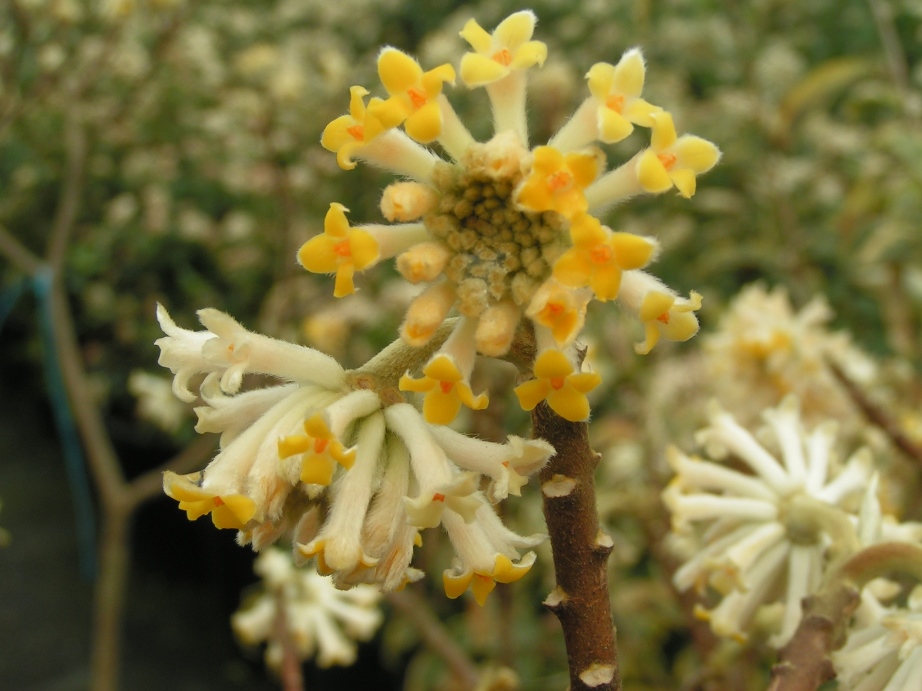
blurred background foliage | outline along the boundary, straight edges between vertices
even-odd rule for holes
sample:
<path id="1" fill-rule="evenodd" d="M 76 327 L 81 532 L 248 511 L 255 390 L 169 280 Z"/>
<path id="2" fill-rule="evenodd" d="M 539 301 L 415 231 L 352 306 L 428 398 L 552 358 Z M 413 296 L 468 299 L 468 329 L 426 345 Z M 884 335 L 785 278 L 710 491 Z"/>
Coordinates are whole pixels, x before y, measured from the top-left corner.
<path id="1" fill-rule="evenodd" d="M 65 283 L 94 393 L 129 475 L 146 470 L 193 437 L 191 415 L 169 414 L 168 377 L 156 367 L 154 303 L 165 303 L 178 323 L 191 329 L 196 309 L 213 305 L 257 331 L 319 347 L 355 367 L 393 339 L 410 291 L 385 267 L 358 278 L 359 294 L 334 303 L 331 281 L 305 273 L 293 259 L 298 246 L 319 230 L 330 201 L 344 202 L 357 222 L 380 220 L 376 199 L 389 178 L 363 166 L 345 173 L 318 143 L 323 126 L 347 109 L 349 85 L 362 84 L 376 91 L 375 55 L 385 43 L 414 52 L 425 67 L 458 59 L 466 47 L 456 34 L 470 16 L 490 28 L 519 4 L 383 0 L 372 8 L 360 0 L 6 0 L 0 4 L 0 226 L 5 236 L 43 257 L 70 181 L 79 189 L 79 209 L 66 254 Z M 853 343 L 884 365 L 871 385 L 907 426 L 919 433 L 922 300 L 922 5 L 916 0 L 721 0 L 637 0 L 624 2 L 536 0 L 537 37 L 549 44 L 549 59 L 530 81 L 532 140 L 545 140 L 585 95 L 583 75 L 595 61 L 615 62 L 626 48 L 642 45 L 647 61 L 646 98 L 673 111 L 678 127 L 718 143 L 725 155 L 690 202 L 671 195 L 635 200 L 607 215 L 613 229 L 656 235 L 665 248 L 654 272 L 683 294 L 693 288 L 703 293 L 702 337 L 717 328 L 726 305 L 752 281 L 785 288 L 795 309 L 823 294 L 835 316 L 831 326 L 851 332 Z M 698 355 L 701 339 L 639 359 L 631 350 L 640 328 L 607 306 L 594 305 L 590 359 L 606 380 L 595 402 L 593 436 L 605 459 L 600 470 L 600 506 L 615 540 L 612 595 L 626 688 L 760 688 L 771 656 L 714 640 L 688 617 L 690 602 L 672 592 L 662 539 L 668 525 L 657 495 L 666 479 L 659 454 L 673 429 L 685 434 L 701 421 L 702 394 L 717 395 L 732 383 L 709 380 Z M 565 685 L 565 662 L 556 624 L 538 605 L 553 583 L 546 548 L 535 575 L 512 588 L 501 588 L 485 609 L 444 599 L 435 578 L 423 589 L 437 614 L 478 663 L 515 668 L 525 689 L 556 689 Z M 41 415 L 43 383 L 35 300 L 22 296 L 2 326 L 3 389 L 32 399 Z M 135 570 L 153 569 L 163 580 L 166 617 L 176 574 L 193 562 L 204 531 L 143 513 L 135 529 L 146 553 Z M 424 650 L 409 623 L 393 616 L 376 642 L 381 661 L 410 689 L 452 688 L 439 659 Z M 497 396 L 489 414 L 471 427 L 487 438 L 527 431 L 527 418 Z M 448 94 L 476 135 L 489 132 L 487 100 L 458 86 Z M 533 486 L 529 497 L 505 507 L 513 527 L 532 533 L 543 525 Z M 16 545 L 30 540 L 29 527 L 17 519 L 17 487 L 0 482 L 5 522 Z M 23 274 L 15 262 L 2 261 L 0 283 L 10 297 Z M 619 162 L 646 144 L 640 132 L 605 153 Z M 418 555 L 437 575 L 447 559 L 434 539 Z M 491 365 L 479 373 L 484 382 L 514 383 L 506 371 Z M 232 559 L 235 587 L 250 579 L 247 559 Z M 220 609 L 208 628 L 226 633 Z"/>

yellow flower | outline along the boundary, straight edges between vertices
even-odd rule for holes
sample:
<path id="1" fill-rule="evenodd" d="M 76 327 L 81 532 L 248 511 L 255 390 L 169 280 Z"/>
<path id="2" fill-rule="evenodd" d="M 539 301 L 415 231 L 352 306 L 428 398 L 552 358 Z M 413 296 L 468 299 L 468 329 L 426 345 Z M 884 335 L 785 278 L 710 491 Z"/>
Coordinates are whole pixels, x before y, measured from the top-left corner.
<path id="1" fill-rule="evenodd" d="M 683 197 L 688 198 L 694 195 L 696 187 L 696 176 L 710 170 L 720 158 L 720 151 L 714 144 L 697 136 L 689 135 L 677 136 L 672 116 L 667 111 L 650 115 L 653 122 L 651 146 L 642 153 L 637 164 L 637 173 L 640 184 L 647 192 L 661 193 L 675 186 Z"/>
<path id="2" fill-rule="evenodd" d="M 488 396 L 484 394 L 474 396 L 466 377 L 450 355 L 442 353 L 432 358 L 423 370 L 424 377 L 415 379 L 405 374 L 398 383 L 401 390 L 425 393 L 423 411 L 426 421 L 432 424 L 446 425 L 452 422 L 460 410 L 462 404 L 474 410 L 484 409 L 488 404 Z"/>
<path id="3" fill-rule="evenodd" d="M 518 191 L 516 201 L 524 208 L 531 211 L 555 211 L 570 219 L 586 212 L 588 205 L 582 191 L 598 176 L 600 164 L 598 153 L 576 152 L 565 155 L 551 146 L 539 146 L 533 152 L 533 161 L 531 173 Z"/>
<path id="4" fill-rule="evenodd" d="M 697 333 L 699 325 L 694 312 L 701 308 L 702 300 L 701 295 L 692 290 L 689 299 L 681 298 L 665 291 L 653 290 L 644 296 L 639 309 L 639 317 L 645 327 L 645 340 L 635 345 L 635 352 L 644 355 L 649 353 L 661 337 L 674 341 L 686 341 Z"/>
<path id="5" fill-rule="evenodd" d="M 593 216 L 582 215 L 571 223 L 570 233 L 573 246 L 558 259 L 553 268 L 554 277 L 563 284 L 575 288 L 590 286 L 598 299 L 603 302 L 616 298 L 620 289 L 622 271 L 641 268 L 650 261 L 657 246 L 652 240 L 631 233 L 613 232 L 606 228 Z"/>
<path id="6" fill-rule="evenodd" d="M 441 93 L 443 82 L 455 82 L 455 69 L 447 63 L 425 72 L 416 60 L 395 48 L 385 48 L 378 58 L 378 71 L 382 82 L 391 97 L 385 101 L 379 101 L 369 106 L 369 111 L 388 128 L 404 123 L 407 134 L 420 143 L 430 143 L 440 136 L 442 128 L 442 115 L 437 100 Z"/>
<path id="7" fill-rule="evenodd" d="M 331 483 L 337 463 L 347 469 L 353 465 L 356 454 L 355 449 L 345 449 L 342 444 L 328 428 L 319 413 L 304 421 L 305 435 L 289 435 L 278 440 L 278 453 L 281 460 L 297 454 L 303 454 L 300 478 L 305 484 L 327 485 Z"/>
<path id="8" fill-rule="evenodd" d="M 543 65 L 547 55 L 547 46 L 543 42 L 530 40 L 533 33 L 536 20 L 535 14 L 527 9 L 511 15 L 499 24 L 491 35 L 487 32 L 473 19 L 467 22 L 459 35 L 477 51 L 463 55 L 460 65 L 461 78 L 469 88 L 482 86 L 498 81 L 514 70 L 523 70 L 536 65 Z"/>
<path id="9" fill-rule="evenodd" d="M 553 337 L 558 346 L 566 345 L 576 338 L 584 323 L 587 305 L 592 295 L 586 290 L 574 290 L 563 285 L 556 280 L 552 279 L 543 283 L 532 299 L 526 314 L 533 322 L 550 330 Z"/>
<path id="10" fill-rule="evenodd" d="M 350 228 L 344 212 L 349 211 L 341 203 L 330 203 L 330 208 L 325 218 L 323 234 L 316 236 L 305 243 L 298 252 L 298 261 L 307 270 L 316 273 L 336 273 L 334 297 L 341 297 L 355 292 L 353 277 L 356 271 L 360 271 L 375 263 L 380 256 L 378 243 L 370 233 L 357 228 Z"/>
<path id="11" fill-rule="evenodd" d="M 501 554 L 496 555 L 492 572 L 484 573 L 474 570 L 470 570 L 457 574 L 449 570 L 443 571 L 443 585 L 447 597 L 454 600 L 470 588 L 478 604 L 483 606 L 489 593 L 494 589 L 497 583 L 512 583 L 522 578 L 531 568 L 535 560 L 535 554 L 531 553 L 516 564 L 508 556 Z"/>
<path id="12" fill-rule="evenodd" d="M 601 376 L 596 373 L 576 372 L 573 365 L 564 353 L 558 350 L 548 349 L 537 358 L 534 368 L 535 379 L 525 382 L 514 389 L 522 408 L 529 411 L 533 409 L 543 400 L 560 416 L 572 422 L 583 421 L 589 419 L 590 409 L 586 394 L 601 383 Z"/>
<path id="13" fill-rule="evenodd" d="M 350 91 L 350 103 L 349 114 L 338 117 L 327 125 L 322 134 L 321 143 L 324 148 L 335 153 L 340 167 L 347 170 L 355 168 L 355 162 L 351 159 L 354 153 L 387 129 L 381 123 L 378 119 L 369 113 L 363 99 L 369 92 L 361 86 L 351 86 Z M 381 99 L 372 99 L 373 104 Z"/>
<path id="14" fill-rule="evenodd" d="M 586 75 L 590 91 L 598 102 L 598 123 L 599 139 L 606 143 L 614 143 L 625 139 L 633 130 L 633 124 L 649 127 L 653 126 L 652 114 L 662 112 L 662 109 L 649 103 L 640 97 L 644 82 L 645 74 L 644 62 L 640 51 L 636 48 L 625 52 L 618 64 L 613 66 L 607 63 L 596 63 Z"/>
<path id="15" fill-rule="evenodd" d="M 204 515 L 211 514 L 214 525 L 220 529 L 232 529 L 241 530 L 254 517 L 256 509 L 255 502 L 249 497 L 239 494 L 220 496 L 203 489 L 196 482 L 202 478 L 201 472 L 188 475 L 179 475 L 170 471 L 165 471 L 163 479 L 163 487 L 166 494 L 179 502 L 179 509 L 186 511 L 189 520 L 195 520 Z"/>

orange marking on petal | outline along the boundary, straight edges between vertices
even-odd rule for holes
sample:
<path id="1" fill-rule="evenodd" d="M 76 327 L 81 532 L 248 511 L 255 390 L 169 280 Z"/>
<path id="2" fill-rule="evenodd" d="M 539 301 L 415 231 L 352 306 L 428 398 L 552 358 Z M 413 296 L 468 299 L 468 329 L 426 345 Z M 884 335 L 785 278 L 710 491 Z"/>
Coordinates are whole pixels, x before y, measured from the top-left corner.
<path id="1" fill-rule="evenodd" d="M 443 381 L 438 383 L 443 394 L 447 394 L 453 389 L 454 383 L 452 382 Z"/>
<path id="2" fill-rule="evenodd" d="M 556 171 L 547 177 L 547 185 L 553 193 L 564 191 L 572 187 L 573 181 L 573 175 L 568 171 Z"/>
<path id="3" fill-rule="evenodd" d="M 600 244 L 591 248 L 589 252 L 590 258 L 593 263 L 604 264 L 611 262 L 613 255 L 613 251 L 610 245 Z"/>
<path id="4" fill-rule="evenodd" d="M 315 439 L 314 444 L 314 448 L 315 452 L 319 454 L 324 452 L 331 440 L 325 439 Z"/>
<path id="5" fill-rule="evenodd" d="M 565 311 L 565 306 L 559 303 L 548 303 L 547 310 L 553 315 L 559 315 Z"/>
<path id="6" fill-rule="evenodd" d="M 675 154 L 669 153 L 658 153 L 657 157 L 666 169 L 667 171 L 672 169 L 676 162 L 677 158 Z"/>
<path id="7" fill-rule="evenodd" d="M 669 324 L 670 317 L 669 312 L 665 312 L 657 317 L 656 316 L 656 320 L 661 322 L 665 324 Z"/>
<path id="8" fill-rule="evenodd" d="M 611 95 L 606 99 L 605 104 L 608 108 L 618 113 L 622 113 L 624 107 L 625 99 L 623 95 Z"/>
<path id="9" fill-rule="evenodd" d="M 440 493 L 434 493 L 432 502 L 433 501 L 444 502 L 445 500 L 445 495 Z"/>
<path id="10" fill-rule="evenodd" d="M 332 249 L 335 254 L 340 257 L 351 257 L 351 249 L 350 244 L 348 239 L 335 244 Z"/>
<path id="11" fill-rule="evenodd" d="M 511 64 L 513 56 L 509 50 L 504 48 L 495 53 L 492 57 L 493 60 L 505 66 L 509 66 Z"/>
<path id="12" fill-rule="evenodd" d="M 489 582 L 493 580 L 492 576 L 485 575 L 475 572 L 473 576 L 484 582 Z"/>
<path id="13" fill-rule="evenodd" d="M 509 461 L 505 461 L 500 464 L 504 467 L 509 467 Z"/>
<path id="14" fill-rule="evenodd" d="M 346 128 L 346 132 L 353 137 L 356 141 L 364 141 L 364 128 L 361 124 L 357 124 L 350 127 Z"/>
<path id="15" fill-rule="evenodd" d="M 412 87 L 407 90 L 407 94 L 414 108 L 418 109 L 424 106 L 429 101 L 425 93 L 416 87 Z"/>
<path id="16" fill-rule="evenodd" d="M 215 507 L 219 507 L 224 505 L 225 502 L 221 499 L 222 498 L 217 496 L 213 498 L 213 503 Z"/>
<path id="17" fill-rule="evenodd" d="M 565 377 L 550 377 L 549 381 L 553 389 L 560 390 L 564 385 L 565 381 Z"/>

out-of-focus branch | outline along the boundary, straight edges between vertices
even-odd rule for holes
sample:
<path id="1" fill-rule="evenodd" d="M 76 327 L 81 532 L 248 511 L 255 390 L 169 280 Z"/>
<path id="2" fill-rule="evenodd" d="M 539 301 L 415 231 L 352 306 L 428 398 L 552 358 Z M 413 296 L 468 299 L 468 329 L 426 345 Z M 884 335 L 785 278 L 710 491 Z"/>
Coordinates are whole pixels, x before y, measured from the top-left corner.
<path id="1" fill-rule="evenodd" d="M 192 472 L 204 466 L 206 462 L 213 452 L 216 445 L 216 440 L 213 435 L 206 434 L 199 436 L 173 457 L 161 465 L 133 479 L 125 488 L 126 500 L 133 509 L 150 498 L 161 495 L 162 490 L 163 474 L 166 470 L 181 474 Z"/>
<path id="2" fill-rule="evenodd" d="M 480 678 L 476 668 L 464 650 L 459 646 L 434 615 L 428 604 L 410 591 L 405 590 L 398 592 L 390 592 L 385 595 L 390 605 L 414 626 L 425 644 L 429 649 L 443 659 L 464 689 L 475 689 Z"/>
<path id="3" fill-rule="evenodd" d="M 909 104 L 908 93 L 911 87 L 908 64 L 905 53 L 894 24 L 892 8 L 887 0 L 868 0 L 868 4 L 872 14 L 877 32 L 881 42 L 890 75 L 902 98 L 906 113 L 915 119 L 920 115 L 917 108 Z"/>
<path id="4" fill-rule="evenodd" d="M 21 271 L 31 276 L 35 275 L 43 268 L 43 264 L 40 258 L 34 254 L 23 245 L 4 227 L 0 224 L 0 254 L 6 256 L 9 261 Z"/>
<path id="5" fill-rule="evenodd" d="M 922 465 L 922 447 L 908 436 L 900 427 L 898 423 L 885 411 L 878 406 L 853 382 L 849 378 L 839 366 L 833 362 L 828 362 L 829 366 L 832 372 L 861 411 L 870 422 L 882 430 L 899 450 Z"/>

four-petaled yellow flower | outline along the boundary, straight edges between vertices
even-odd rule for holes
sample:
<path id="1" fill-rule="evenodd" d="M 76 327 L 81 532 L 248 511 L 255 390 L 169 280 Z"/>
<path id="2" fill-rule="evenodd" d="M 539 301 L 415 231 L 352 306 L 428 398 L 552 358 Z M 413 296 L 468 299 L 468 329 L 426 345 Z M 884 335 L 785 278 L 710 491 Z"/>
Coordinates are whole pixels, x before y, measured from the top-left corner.
<path id="1" fill-rule="evenodd" d="M 487 597 L 493 590 L 497 583 L 508 584 L 519 580 L 530 570 L 535 560 L 535 554 L 531 553 L 528 557 L 521 560 L 516 565 L 507 555 L 497 554 L 495 558 L 493 571 L 485 574 L 475 570 L 469 570 L 456 575 L 449 570 L 443 571 L 443 587 L 448 598 L 453 599 L 457 598 L 470 588 L 478 604 L 484 606 Z"/>
<path id="2" fill-rule="evenodd" d="M 255 502 L 247 496 L 238 494 L 219 496 L 205 490 L 198 486 L 195 480 L 202 477 L 201 472 L 188 475 L 180 475 L 170 471 L 165 471 L 163 479 L 163 487 L 166 494 L 179 502 L 179 509 L 186 511 L 189 520 L 194 520 L 209 513 L 216 528 L 241 530 L 254 517 L 256 509 Z"/>
<path id="3" fill-rule="evenodd" d="M 470 87 L 478 87 L 493 83 L 508 75 L 514 70 L 521 70 L 543 64 L 547 56 L 547 45 L 540 41 L 531 40 L 536 21 L 535 14 L 528 9 L 512 14 L 497 26 L 492 35 L 482 28 L 474 19 L 470 19 L 459 34 L 477 52 L 464 54 L 460 64 L 461 79 Z"/>
<path id="4" fill-rule="evenodd" d="M 642 153 L 637 164 L 637 173 L 640 184 L 647 192 L 660 193 L 670 189 L 674 185 L 683 197 L 688 198 L 694 195 L 696 187 L 696 176 L 710 170 L 720 159 L 720 151 L 714 144 L 702 138 L 692 135 L 677 137 L 672 115 L 664 111 L 650 115 L 653 122 L 651 141 L 651 146 Z"/>
<path id="5" fill-rule="evenodd" d="M 661 337 L 674 341 L 686 341 L 697 333 L 699 325 L 694 312 L 701 308 L 702 296 L 693 290 L 687 300 L 663 291 L 652 290 L 643 299 L 640 306 L 639 317 L 645 327 L 645 340 L 635 345 L 635 352 L 644 355 L 649 353 Z"/>
<path id="6" fill-rule="evenodd" d="M 300 478 L 303 483 L 327 486 L 331 483 L 337 463 L 347 469 L 351 468 L 355 461 L 356 453 L 355 449 L 345 449 L 343 445 L 327 427 L 320 415 L 315 415 L 303 422 L 306 435 L 291 435 L 279 438 L 278 443 L 279 458 L 284 459 L 297 454 L 303 454 Z"/>
<path id="7" fill-rule="evenodd" d="M 522 408 L 528 411 L 533 410 L 543 399 L 560 416 L 572 422 L 584 421 L 589 418 L 590 408 L 586 394 L 601 383 L 601 375 L 590 372 L 577 372 L 574 366 L 564 353 L 558 350 L 550 349 L 543 352 L 537 359 L 533 369 L 536 379 L 525 382 L 514 389 Z"/>
<path id="8" fill-rule="evenodd" d="M 387 128 L 395 127 L 403 123 L 407 134 L 420 143 L 430 143 L 438 138 L 442 130 L 442 115 L 437 100 L 441 93 L 444 82 L 455 83 L 455 69 L 448 63 L 424 72 L 418 62 L 408 55 L 394 48 L 385 48 L 378 58 L 378 70 L 381 81 L 391 97 L 385 101 L 379 101 L 369 105 L 369 112 Z"/>
<path id="9" fill-rule="evenodd" d="M 343 169 L 352 170 L 356 165 L 352 158 L 353 154 L 387 129 L 381 123 L 377 118 L 369 113 L 363 99 L 369 92 L 361 86 L 351 86 L 350 91 L 350 101 L 349 114 L 338 117 L 328 124 L 322 133 L 321 143 L 323 147 L 336 154 L 338 163 Z M 373 99 L 370 103 L 378 103 L 381 99 Z"/>
<path id="10" fill-rule="evenodd" d="M 460 410 L 462 404 L 474 410 L 484 409 L 488 404 L 488 397 L 485 393 L 474 397 L 466 376 L 462 373 L 452 357 L 442 352 L 430 360 L 423 370 L 424 377 L 415 379 L 406 374 L 400 379 L 399 386 L 401 390 L 425 393 L 423 408 L 424 417 L 428 423 L 446 425 L 452 422 Z"/>
<path id="11" fill-rule="evenodd" d="M 353 277 L 355 272 L 363 270 L 376 262 L 380 255 L 378 243 L 371 234 L 358 228 L 350 228 L 345 214 L 348 210 L 341 204 L 335 202 L 330 204 L 330 208 L 325 217 L 323 234 L 311 238 L 300 249 L 297 256 L 300 264 L 309 271 L 316 273 L 336 273 L 334 296 L 341 297 L 355 292 Z"/>
<path id="12" fill-rule="evenodd" d="M 533 160 L 531 172 L 518 191 L 516 199 L 519 205 L 530 211 L 556 211 L 568 219 L 572 219 L 586 212 L 588 207 L 583 190 L 597 178 L 600 167 L 599 155 L 591 152 L 577 152 L 565 154 L 550 146 L 539 146 L 533 152 Z"/>
<path id="13" fill-rule="evenodd" d="M 563 284 L 575 288 L 590 285 L 597 299 L 604 302 L 616 298 L 619 292 L 623 270 L 642 268 L 651 260 L 657 245 L 650 239 L 629 233 L 611 231 L 605 227 L 593 216 L 583 215 L 571 222 L 570 233 L 573 246 L 558 259 L 553 268 L 553 276 Z"/>
<path id="14" fill-rule="evenodd" d="M 649 103 L 640 97 L 644 82 L 645 70 L 643 59 L 639 50 L 635 48 L 626 52 L 615 66 L 605 63 L 596 63 L 586 75 L 590 92 L 598 102 L 598 127 L 599 139 L 605 143 L 616 143 L 626 138 L 633 130 L 633 124 L 649 127 L 653 125 L 652 114 L 662 112 L 662 109 Z"/>

